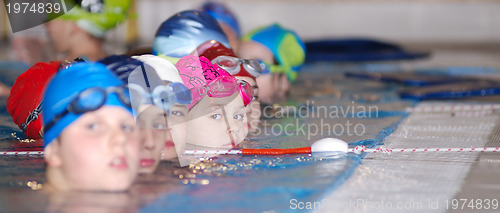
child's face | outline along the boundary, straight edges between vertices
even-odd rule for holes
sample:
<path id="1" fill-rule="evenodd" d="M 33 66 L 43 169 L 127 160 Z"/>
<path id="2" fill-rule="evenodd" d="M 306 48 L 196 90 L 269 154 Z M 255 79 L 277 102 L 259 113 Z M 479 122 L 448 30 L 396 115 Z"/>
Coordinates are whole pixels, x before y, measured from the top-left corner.
<path id="1" fill-rule="evenodd" d="M 217 102 L 212 99 L 218 99 L 206 96 L 194 107 L 193 107 L 189 113 L 190 120 L 188 122 L 188 143 L 205 147 L 224 148 L 233 148 L 233 144 L 237 145 L 245 139 L 248 133 L 248 125 L 246 115 L 246 111 L 241 96 L 237 95 L 236 97 L 233 96 L 229 97 L 229 103 L 225 104 L 213 104 Z M 225 117 L 228 120 L 226 125 Z"/>
<path id="2" fill-rule="evenodd" d="M 261 60 L 267 63 L 273 64 L 274 60 L 274 56 L 271 50 L 265 46 L 257 42 L 253 41 L 244 41 L 243 43 L 242 41 L 237 52 L 237 55 L 242 58 L 249 59 L 256 59 Z"/>
<path id="3" fill-rule="evenodd" d="M 48 22 L 45 24 L 45 28 L 46 28 L 54 49 L 59 52 L 64 52 L 68 50 L 69 48 L 69 43 L 68 41 L 70 37 L 71 33 L 71 32 L 74 28 L 74 24 L 70 21 L 59 19 L 55 19 Z"/>
<path id="4" fill-rule="evenodd" d="M 249 132 L 256 132 L 260 121 L 261 111 L 260 106 L 260 102 L 257 100 L 259 99 L 255 99 L 250 102 L 250 104 L 246 106 L 247 112 L 246 114 L 249 125 Z M 254 94 L 258 96 L 259 89 L 256 86 L 257 82 L 253 79 L 248 77 L 235 76 L 237 79 L 244 80 L 250 84 L 254 89 Z"/>
<path id="5" fill-rule="evenodd" d="M 164 110 L 153 105 L 141 105 L 139 108 L 139 113 L 137 119 L 137 124 L 141 131 L 141 136 L 140 160 L 139 164 L 140 166 L 139 173 L 152 173 L 156 170 L 161 158 L 163 148 L 167 149 L 166 145 L 173 144 L 170 132 L 168 128 L 167 116 Z"/>
<path id="6" fill-rule="evenodd" d="M 50 154 L 45 156 L 48 166 L 47 180 L 56 188 L 64 190 L 121 191 L 128 189 L 137 175 L 139 163 L 139 142 L 138 131 L 135 126 L 135 121 L 131 113 L 121 107 L 113 106 L 104 106 L 95 111 L 85 113 L 64 129 L 57 139 L 56 139 L 44 150 L 51 149 Z"/>
<path id="7" fill-rule="evenodd" d="M 289 92 L 291 88 L 291 84 L 287 76 L 283 73 L 271 73 L 267 74 L 261 75 L 256 79 L 259 90 L 259 100 L 264 103 L 271 104 L 283 101 L 285 101 Z"/>
<path id="8" fill-rule="evenodd" d="M 281 101 L 285 99 L 291 87 L 290 82 L 285 74 L 277 73 L 270 73 L 261 75 L 256 79 L 256 83 L 259 88 L 258 96 L 260 101 L 264 103 L 271 104 Z M 238 54 L 241 58 L 254 59 L 261 60 L 269 64 L 274 64 L 275 59 L 273 54 L 268 48 L 261 44 L 253 41 L 246 41 L 241 44 Z"/>
<path id="9" fill-rule="evenodd" d="M 183 104 L 184 105 L 178 104 L 174 104 L 171 108 L 168 118 L 168 122 L 173 141 L 173 143 L 167 143 L 162 153 L 162 160 L 167 160 L 175 158 L 183 153 L 186 144 L 187 128 L 187 121 L 188 109 L 187 105 Z"/>

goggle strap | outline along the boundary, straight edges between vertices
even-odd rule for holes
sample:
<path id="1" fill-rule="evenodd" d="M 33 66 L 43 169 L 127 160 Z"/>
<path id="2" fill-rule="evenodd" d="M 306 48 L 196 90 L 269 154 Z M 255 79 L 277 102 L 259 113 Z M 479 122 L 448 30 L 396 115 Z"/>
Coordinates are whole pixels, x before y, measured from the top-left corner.
<path id="1" fill-rule="evenodd" d="M 143 63 L 140 64 L 142 72 L 145 82 L 146 86 L 148 89 L 149 94 L 152 94 L 152 92 L 149 80 Z M 153 99 L 154 98 L 150 96 L 151 102 L 151 103 L 155 103 Z"/>
<path id="2" fill-rule="evenodd" d="M 66 108 L 64 112 L 60 114 L 55 116 L 50 123 L 45 126 L 44 127 L 44 132 L 48 131 L 50 129 L 54 126 L 57 121 L 58 123 L 58 121 L 69 113 L 69 109 L 68 111 Z"/>
<path id="3" fill-rule="evenodd" d="M 37 106 L 29 115 L 26 119 L 26 121 L 22 124 L 21 125 L 21 130 L 24 132 L 26 132 L 28 126 L 32 121 L 36 120 L 41 112 L 42 105 L 43 99 Z"/>

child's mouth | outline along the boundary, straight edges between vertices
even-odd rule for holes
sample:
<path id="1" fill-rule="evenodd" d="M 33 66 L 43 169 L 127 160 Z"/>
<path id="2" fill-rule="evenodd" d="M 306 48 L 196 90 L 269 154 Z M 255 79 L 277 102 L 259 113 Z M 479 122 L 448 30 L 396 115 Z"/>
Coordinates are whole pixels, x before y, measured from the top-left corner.
<path id="1" fill-rule="evenodd" d="M 140 162 L 140 166 L 146 168 L 146 167 L 150 167 L 154 165 L 155 161 L 154 159 L 141 159 Z"/>
<path id="2" fill-rule="evenodd" d="M 117 169 L 123 170 L 128 168 L 128 164 L 126 158 L 123 156 L 118 157 L 114 158 L 110 164 L 111 167 Z"/>

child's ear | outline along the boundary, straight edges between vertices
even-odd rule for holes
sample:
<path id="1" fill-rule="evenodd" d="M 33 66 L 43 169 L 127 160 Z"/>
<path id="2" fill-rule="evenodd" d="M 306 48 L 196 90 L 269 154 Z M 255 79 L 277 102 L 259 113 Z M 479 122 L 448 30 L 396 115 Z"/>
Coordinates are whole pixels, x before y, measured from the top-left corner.
<path id="1" fill-rule="evenodd" d="M 60 155 L 60 149 L 58 139 L 54 139 L 50 144 L 45 147 L 44 152 L 44 158 L 47 164 L 52 167 L 58 167 L 62 165 L 62 161 Z"/>

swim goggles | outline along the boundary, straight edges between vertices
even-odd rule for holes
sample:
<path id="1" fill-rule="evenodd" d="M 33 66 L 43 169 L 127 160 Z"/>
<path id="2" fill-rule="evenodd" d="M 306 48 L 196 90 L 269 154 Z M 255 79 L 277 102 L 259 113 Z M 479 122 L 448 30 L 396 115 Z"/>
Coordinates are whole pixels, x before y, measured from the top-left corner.
<path id="1" fill-rule="evenodd" d="M 108 94 L 113 93 L 117 94 L 119 101 L 123 103 L 126 106 L 130 107 L 131 105 L 129 93 L 128 89 L 125 87 L 108 87 L 104 88 L 100 87 L 93 87 L 84 90 L 79 93 L 70 103 L 63 112 L 55 116 L 50 123 L 45 126 L 45 131 L 47 131 L 55 125 L 58 121 L 69 113 L 80 114 L 97 110 L 105 104 Z"/>
<path id="2" fill-rule="evenodd" d="M 167 85 L 159 85 L 155 87 L 152 91 L 147 91 L 142 87 L 136 84 L 128 84 L 131 100 L 134 106 L 138 106 L 144 104 L 149 104 L 154 105 L 168 112 L 172 106 L 176 103 L 183 104 L 190 104 L 192 101 L 192 97 L 191 92 L 184 84 L 177 82 L 173 82 Z"/>
<path id="3" fill-rule="evenodd" d="M 264 68 L 261 63 L 260 64 L 258 60 L 252 59 L 243 59 L 235 57 L 229 56 L 219 56 L 217 57 L 211 61 L 214 64 L 216 64 L 231 74 L 231 75 L 235 75 L 239 73 L 241 69 L 241 64 L 247 70 L 249 74 L 256 78 L 257 77 L 261 74 Z"/>
<path id="4" fill-rule="evenodd" d="M 252 86 L 247 82 L 243 80 L 239 80 L 233 77 L 234 76 L 220 76 L 215 79 L 207 85 L 203 86 L 199 88 L 195 88 L 197 93 L 201 96 L 208 95 L 209 97 L 220 98 L 231 96 L 233 94 L 238 91 L 242 98 L 245 106 L 252 101 L 254 94 Z"/>
<path id="5" fill-rule="evenodd" d="M 263 74 L 274 73 L 286 73 L 285 67 L 284 69 L 281 65 L 280 65 L 276 63 L 275 64 L 271 64 L 260 60 L 257 61 L 260 63 L 261 67 L 263 67 L 262 72 Z"/>
<path id="6" fill-rule="evenodd" d="M 259 62 L 261 65 L 262 68 L 263 66 L 262 74 L 277 73 L 281 73 L 286 74 L 286 75 L 291 82 L 294 82 L 297 77 L 297 71 L 300 67 L 301 66 L 294 67 L 290 67 L 285 65 L 281 65 L 276 62 L 274 63 L 276 64 L 272 64 L 259 60 Z"/>

